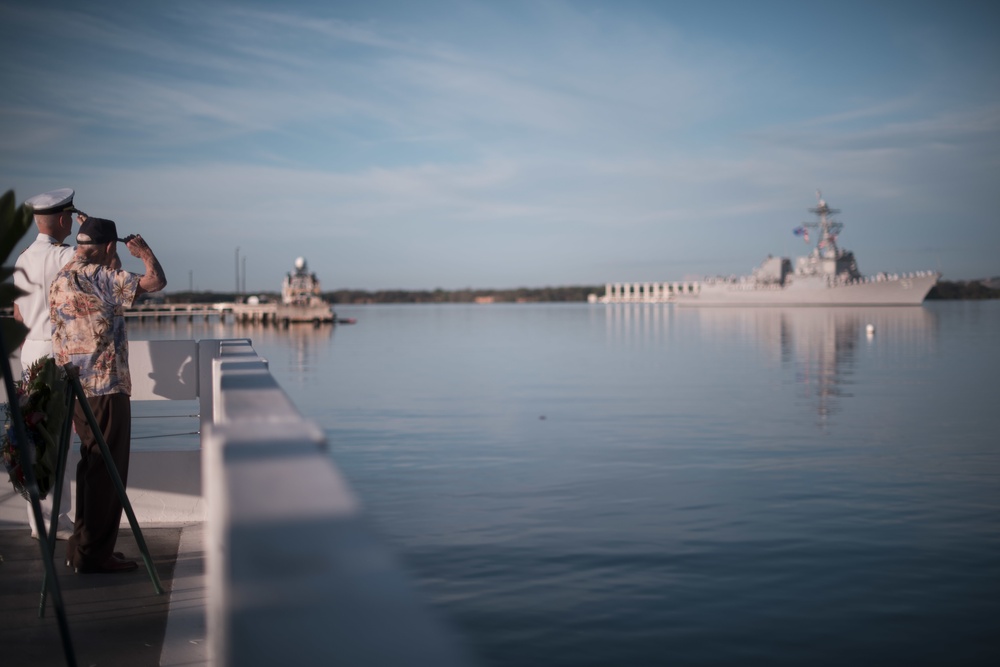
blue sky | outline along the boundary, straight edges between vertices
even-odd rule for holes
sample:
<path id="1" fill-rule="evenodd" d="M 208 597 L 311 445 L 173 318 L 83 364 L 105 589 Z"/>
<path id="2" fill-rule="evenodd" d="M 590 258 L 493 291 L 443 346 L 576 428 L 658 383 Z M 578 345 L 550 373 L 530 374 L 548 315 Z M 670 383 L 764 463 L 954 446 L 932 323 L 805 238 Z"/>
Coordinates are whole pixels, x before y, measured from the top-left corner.
<path id="1" fill-rule="evenodd" d="M 995 36 L 1000 4 L 985 2 L 479 2 L 215 2 L 109 3 L 0 2 L 0 189 L 14 189 L 20 201 L 48 188 L 74 187 L 79 208 L 145 236 L 159 256 L 174 289 L 232 290 L 245 262 L 247 291 L 275 290 L 297 256 L 305 256 L 326 289 L 496 288 L 678 279 L 746 273 L 768 254 L 799 255 L 808 249 L 791 231 L 809 218 L 818 188 L 842 214 L 841 245 L 856 252 L 862 273 L 937 269 L 949 280 L 1000 275 L 1000 233 L 995 204 L 1000 163 L 1000 42 Z"/>

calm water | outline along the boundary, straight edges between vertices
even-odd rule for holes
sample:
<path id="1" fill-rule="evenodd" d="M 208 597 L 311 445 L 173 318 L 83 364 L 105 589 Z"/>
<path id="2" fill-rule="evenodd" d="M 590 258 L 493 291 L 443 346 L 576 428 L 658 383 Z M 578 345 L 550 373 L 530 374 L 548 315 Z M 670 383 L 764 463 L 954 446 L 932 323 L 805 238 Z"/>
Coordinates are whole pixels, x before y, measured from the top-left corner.
<path id="1" fill-rule="evenodd" d="M 656 306 L 533 305 L 341 307 L 337 314 L 359 319 L 357 326 L 318 329 L 149 324 L 132 327 L 133 338 L 249 336 L 297 405 L 326 430 L 336 462 L 424 595 L 459 630 L 487 666 L 684 665 L 1000 664 L 1000 502 L 999 303 L 955 302 L 900 309 L 690 309 Z"/>

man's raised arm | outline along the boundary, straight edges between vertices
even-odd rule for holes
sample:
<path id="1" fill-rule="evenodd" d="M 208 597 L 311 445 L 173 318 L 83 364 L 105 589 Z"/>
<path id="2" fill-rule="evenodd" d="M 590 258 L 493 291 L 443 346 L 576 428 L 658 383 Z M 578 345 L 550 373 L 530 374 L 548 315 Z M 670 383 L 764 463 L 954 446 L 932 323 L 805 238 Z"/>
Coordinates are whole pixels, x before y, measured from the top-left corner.
<path id="1" fill-rule="evenodd" d="M 135 235 L 128 240 L 126 246 L 131 254 L 143 262 L 146 270 L 145 274 L 140 278 L 136 296 L 143 293 L 160 291 L 166 286 L 167 282 L 161 265 L 143 238 L 139 235 Z"/>

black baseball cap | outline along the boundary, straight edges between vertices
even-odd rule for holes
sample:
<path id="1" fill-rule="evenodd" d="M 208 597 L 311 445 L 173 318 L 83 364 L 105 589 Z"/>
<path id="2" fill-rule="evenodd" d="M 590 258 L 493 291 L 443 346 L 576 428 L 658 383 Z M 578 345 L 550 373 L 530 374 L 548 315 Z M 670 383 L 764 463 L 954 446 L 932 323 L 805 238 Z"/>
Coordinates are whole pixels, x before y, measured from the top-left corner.
<path id="1" fill-rule="evenodd" d="M 126 242 L 125 239 L 117 237 L 117 230 L 115 222 L 111 220 L 99 218 L 90 217 L 82 223 L 76 238 L 77 245 L 96 245 L 103 244 L 115 241 Z"/>

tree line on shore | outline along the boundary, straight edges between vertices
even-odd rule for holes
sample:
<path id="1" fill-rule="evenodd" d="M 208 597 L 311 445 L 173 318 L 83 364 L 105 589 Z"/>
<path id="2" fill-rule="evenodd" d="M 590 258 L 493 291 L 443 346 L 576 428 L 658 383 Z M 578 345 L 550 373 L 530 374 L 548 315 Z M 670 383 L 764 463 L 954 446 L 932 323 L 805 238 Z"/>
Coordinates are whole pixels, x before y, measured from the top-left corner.
<path id="1" fill-rule="evenodd" d="M 407 290 L 401 289 L 381 290 L 341 289 L 323 293 L 324 298 L 331 303 L 344 305 L 373 304 L 495 303 L 586 302 L 590 294 L 603 294 L 604 286 L 567 286 L 532 288 L 524 287 L 509 289 L 481 289 L 467 288 L 455 290 Z M 939 281 L 928 295 L 927 300 L 975 300 L 1000 298 L 1000 277 L 987 280 L 955 281 Z M 164 295 L 164 301 L 179 303 L 209 303 L 245 300 L 246 295 L 239 295 L 232 292 L 194 292 L 186 291 Z M 254 295 L 263 300 L 275 301 L 281 298 L 278 292 L 262 292 Z"/>
<path id="2" fill-rule="evenodd" d="M 335 304 L 388 304 L 477 303 L 586 302 L 589 294 L 600 294 L 605 290 L 603 286 L 577 286 L 500 289 L 484 289 L 466 288 L 454 290 L 437 289 L 431 290 L 407 290 L 401 289 L 379 290 L 345 289 L 324 292 L 321 296 L 329 302 Z M 183 291 L 164 295 L 165 302 L 182 303 L 205 303 L 245 301 L 248 296 L 227 292 L 199 291 Z M 252 295 L 263 301 L 278 301 L 281 293 L 264 291 Z"/>
<path id="3" fill-rule="evenodd" d="M 455 290 L 383 290 L 375 291 L 342 289 L 327 294 L 326 296 L 332 303 L 349 304 L 392 303 L 520 303 L 547 302 L 585 302 L 590 294 L 603 294 L 604 286 L 566 286 L 555 287 L 500 289 L 479 289 L 467 288 Z"/>

